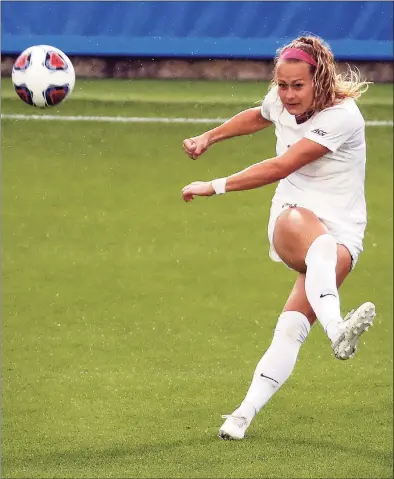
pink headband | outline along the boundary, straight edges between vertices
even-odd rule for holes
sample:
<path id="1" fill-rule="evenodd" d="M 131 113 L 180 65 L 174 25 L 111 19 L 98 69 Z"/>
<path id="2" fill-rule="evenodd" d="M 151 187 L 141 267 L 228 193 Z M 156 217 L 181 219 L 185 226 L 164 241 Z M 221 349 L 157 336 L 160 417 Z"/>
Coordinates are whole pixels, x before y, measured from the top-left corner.
<path id="1" fill-rule="evenodd" d="M 286 48 L 281 54 L 279 58 L 279 60 L 281 60 L 294 59 L 303 61 L 316 67 L 318 63 L 314 60 L 312 56 L 300 49 L 296 48 Z"/>

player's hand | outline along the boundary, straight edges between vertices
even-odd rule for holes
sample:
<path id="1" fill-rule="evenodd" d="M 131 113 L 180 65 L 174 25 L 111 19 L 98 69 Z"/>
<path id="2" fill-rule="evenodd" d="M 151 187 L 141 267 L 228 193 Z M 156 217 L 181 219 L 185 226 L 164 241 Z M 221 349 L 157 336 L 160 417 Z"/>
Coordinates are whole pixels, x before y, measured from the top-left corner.
<path id="1" fill-rule="evenodd" d="M 200 156 L 208 149 L 210 145 L 209 140 L 206 134 L 201 134 L 203 135 L 183 140 L 183 146 L 184 150 L 189 157 L 194 160 Z"/>
<path id="2" fill-rule="evenodd" d="M 213 187 L 211 182 L 205 182 L 197 181 L 185 186 L 182 190 L 182 197 L 185 202 L 188 202 L 194 199 L 195 196 L 211 196 L 215 194 Z"/>

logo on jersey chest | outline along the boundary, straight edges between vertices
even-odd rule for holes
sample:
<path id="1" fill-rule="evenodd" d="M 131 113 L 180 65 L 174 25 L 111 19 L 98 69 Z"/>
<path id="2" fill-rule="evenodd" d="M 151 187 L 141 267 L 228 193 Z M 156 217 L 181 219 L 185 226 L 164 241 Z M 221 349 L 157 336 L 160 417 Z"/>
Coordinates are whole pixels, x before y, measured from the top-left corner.
<path id="1" fill-rule="evenodd" d="M 311 131 L 313 132 L 311 133 L 315 133 L 321 136 L 324 136 L 328 133 L 320 129 L 316 129 Z"/>

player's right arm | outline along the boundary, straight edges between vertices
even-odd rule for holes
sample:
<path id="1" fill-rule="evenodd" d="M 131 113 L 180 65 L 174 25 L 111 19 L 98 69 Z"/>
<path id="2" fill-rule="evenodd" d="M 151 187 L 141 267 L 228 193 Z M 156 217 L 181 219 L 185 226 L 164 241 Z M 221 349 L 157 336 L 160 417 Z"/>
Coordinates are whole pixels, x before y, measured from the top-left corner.
<path id="1" fill-rule="evenodd" d="M 259 106 L 242 111 L 221 125 L 198 136 L 187 139 L 184 140 L 183 145 L 184 150 L 191 159 L 196 159 L 208 149 L 212 145 L 217 142 L 237 136 L 240 136 L 254 133 L 263 129 L 271 125 L 272 122 L 263 117 L 261 111 L 261 107 Z"/>

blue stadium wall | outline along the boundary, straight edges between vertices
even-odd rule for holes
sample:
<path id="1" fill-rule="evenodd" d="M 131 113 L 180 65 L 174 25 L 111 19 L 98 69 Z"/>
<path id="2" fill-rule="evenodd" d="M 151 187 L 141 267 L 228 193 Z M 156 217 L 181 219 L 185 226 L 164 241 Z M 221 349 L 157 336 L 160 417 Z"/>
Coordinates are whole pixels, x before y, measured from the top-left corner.
<path id="1" fill-rule="evenodd" d="M 233 58 L 270 59 L 281 45 L 305 31 L 317 34 L 329 42 L 338 60 L 393 60 L 393 2 L 331 2 L 207 1 L 178 1 L 130 2 L 102 1 L 19 2 L 2 0 L 1 5 L 1 50 L 3 54 L 15 54 L 34 44 L 48 44 L 58 47 L 70 55 L 156 57 Z"/>

